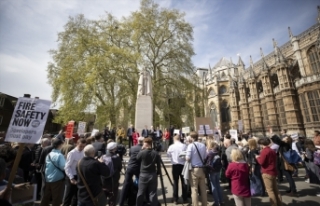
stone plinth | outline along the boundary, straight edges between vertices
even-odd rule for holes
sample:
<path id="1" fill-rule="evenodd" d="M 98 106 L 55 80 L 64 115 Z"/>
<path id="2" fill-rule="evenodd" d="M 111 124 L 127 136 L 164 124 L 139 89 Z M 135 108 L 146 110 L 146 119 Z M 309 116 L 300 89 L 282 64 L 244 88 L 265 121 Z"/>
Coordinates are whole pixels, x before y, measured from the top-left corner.
<path id="1" fill-rule="evenodd" d="M 151 96 L 145 95 L 139 95 L 136 102 L 135 119 L 135 130 L 139 132 L 140 136 L 143 128 L 144 130 L 146 124 L 149 130 L 151 125 L 153 125 L 153 112 L 152 101 Z"/>

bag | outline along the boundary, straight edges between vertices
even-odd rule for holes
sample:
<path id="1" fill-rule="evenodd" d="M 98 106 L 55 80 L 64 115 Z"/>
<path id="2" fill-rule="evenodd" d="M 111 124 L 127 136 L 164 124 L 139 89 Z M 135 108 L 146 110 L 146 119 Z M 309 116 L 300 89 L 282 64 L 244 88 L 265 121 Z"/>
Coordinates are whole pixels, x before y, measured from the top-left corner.
<path id="1" fill-rule="evenodd" d="M 313 158 L 314 156 L 313 160 L 314 164 L 319 165 L 320 165 L 320 152 L 315 151 L 313 154 Z"/>
<path id="2" fill-rule="evenodd" d="M 78 163 L 78 174 L 83 182 L 87 190 L 94 205 L 95 206 L 106 206 L 107 202 L 106 196 L 105 195 L 103 191 L 101 191 L 95 198 L 93 195 L 88 185 L 87 184 L 86 180 L 84 178 L 82 173 L 80 169 L 80 167 L 81 159 Z"/>
<path id="3" fill-rule="evenodd" d="M 250 178 L 250 186 L 251 196 L 261 196 L 263 193 L 262 181 L 255 175 L 251 175 Z"/>
<path id="4" fill-rule="evenodd" d="M 291 149 L 286 152 L 283 152 L 283 156 L 289 164 L 296 164 L 302 161 L 302 160 L 299 154 L 294 150 Z"/>
<path id="5" fill-rule="evenodd" d="M 218 154 L 214 156 L 212 163 L 212 168 L 213 170 L 211 171 L 216 172 L 220 172 L 221 168 L 222 170 L 222 165 L 221 158 Z"/>
<path id="6" fill-rule="evenodd" d="M 284 157 L 282 157 L 283 162 L 284 166 L 284 168 L 285 170 L 293 172 L 294 171 L 294 167 L 290 164 L 288 163 Z"/>

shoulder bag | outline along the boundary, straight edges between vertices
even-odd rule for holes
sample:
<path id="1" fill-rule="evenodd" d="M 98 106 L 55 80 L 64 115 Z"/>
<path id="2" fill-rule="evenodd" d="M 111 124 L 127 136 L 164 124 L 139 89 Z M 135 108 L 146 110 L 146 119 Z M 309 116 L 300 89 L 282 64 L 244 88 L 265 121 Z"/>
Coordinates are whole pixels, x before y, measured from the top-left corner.
<path id="1" fill-rule="evenodd" d="M 62 178 L 65 179 L 66 175 L 64 170 L 61 169 L 57 166 L 55 164 L 52 160 L 50 156 L 50 154 L 48 154 L 48 158 L 52 164 L 53 164 L 55 168 L 59 170 L 59 171 L 63 173 L 64 177 Z"/>
<path id="2" fill-rule="evenodd" d="M 94 205 L 95 206 L 105 206 L 107 203 L 106 197 L 103 191 L 101 191 L 95 198 L 93 195 L 83 175 L 81 172 L 80 165 L 81 159 L 78 163 L 78 174 L 80 177 L 82 181 L 86 188 L 87 192 L 88 192 L 91 199 Z"/>
<path id="3" fill-rule="evenodd" d="M 211 167 L 205 164 L 204 160 L 203 160 L 197 147 L 195 143 L 193 143 L 196 148 L 198 154 L 200 159 L 201 159 L 202 165 L 203 163 L 203 168 L 206 175 L 206 176 L 210 173 L 211 169 Z"/>

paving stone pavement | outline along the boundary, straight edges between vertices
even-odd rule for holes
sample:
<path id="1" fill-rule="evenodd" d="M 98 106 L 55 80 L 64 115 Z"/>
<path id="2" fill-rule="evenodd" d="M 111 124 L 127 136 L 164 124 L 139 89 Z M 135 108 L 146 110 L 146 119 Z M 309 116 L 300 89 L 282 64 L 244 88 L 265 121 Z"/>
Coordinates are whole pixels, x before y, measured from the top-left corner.
<path id="1" fill-rule="evenodd" d="M 295 197 L 288 196 L 285 192 L 288 188 L 288 182 L 284 181 L 283 183 L 279 185 L 279 189 L 282 196 L 283 206 L 320 206 L 320 197 L 317 197 L 315 193 L 320 192 L 320 186 L 311 184 L 305 182 L 303 177 L 305 174 L 303 169 L 299 169 L 299 177 L 295 179 L 298 192 L 299 196 Z M 173 206 L 172 199 L 173 189 L 167 177 L 163 175 L 164 184 L 166 193 L 167 205 L 169 206 Z M 230 190 L 224 189 L 228 184 L 221 184 L 223 191 L 225 206 L 235 206 Z M 252 197 L 252 206 L 270 206 L 269 198 L 266 196 L 264 197 Z M 160 180 L 158 176 L 158 198 L 161 204 L 161 205 L 165 205 L 163 199 Z M 213 204 L 213 200 L 212 195 L 208 194 L 208 206 L 210 206 Z M 166 168 L 171 177 L 171 167 L 166 167 Z M 179 196 L 181 196 L 181 190 L 179 187 Z M 123 175 L 120 180 L 121 183 L 123 182 Z M 164 170 L 162 168 L 162 174 L 165 174 Z M 123 185 L 120 184 L 120 191 Z M 183 206 L 181 202 L 179 205 Z M 191 204 L 191 199 L 189 199 L 189 200 Z M 183 204 L 186 206 L 189 204 Z"/>

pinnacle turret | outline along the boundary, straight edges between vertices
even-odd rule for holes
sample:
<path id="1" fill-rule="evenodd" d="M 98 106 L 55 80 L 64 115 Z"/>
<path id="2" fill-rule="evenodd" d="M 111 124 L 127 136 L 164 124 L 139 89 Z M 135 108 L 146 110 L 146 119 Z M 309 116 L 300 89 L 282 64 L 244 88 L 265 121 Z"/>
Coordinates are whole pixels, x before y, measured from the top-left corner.
<path id="1" fill-rule="evenodd" d="M 286 62 L 285 58 L 280 49 L 278 46 L 277 42 L 273 39 L 272 38 L 274 50 L 275 56 L 275 62 L 278 63 L 286 63 Z"/>
<path id="2" fill-rule="evenodd" d="M 249 77 L 250 79 L 255 78 L 254 70 L 253 59 L 252 61 L 252 57 L 250 54 L 250 64 L 249 73 Z"/>
<path id="3" fill-rule="evenodd" d="M 260 52 L 262 59 L 262 70 L 268 70 L 269 68 L 265 60 L 265 57 L 263 53 L 262 48 L 260 48 Z"/>

